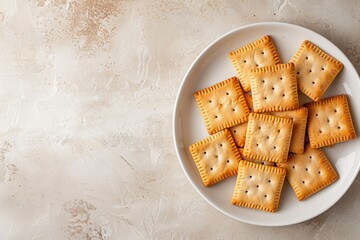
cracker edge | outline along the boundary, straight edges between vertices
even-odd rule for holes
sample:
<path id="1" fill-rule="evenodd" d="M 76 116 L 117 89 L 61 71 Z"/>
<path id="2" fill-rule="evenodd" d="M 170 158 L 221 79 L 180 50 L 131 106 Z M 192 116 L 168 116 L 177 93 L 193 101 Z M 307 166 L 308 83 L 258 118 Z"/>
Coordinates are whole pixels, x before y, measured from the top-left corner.
<path id="1" fill-rule="evenodd" d="M 232 198 L 232 204 L 237 206 L 246 207 L 269 212 L 273 212 L 277 211 L 279 202 L 280 202 L 281 191 L 283 187 L 286 174 L 286 169 L 281 167 L 269 166 L 267 166 L 247 161 L 243 160 L 242 159 L 239 163 L 238 168 L 238 177 L 237 177 Z M 239 188 L 240 182 L 244 177 L 243 172 L 244 174 L 244 169 L 245 167 L 254 168 L 257 170 L 261 170 L 272 173 L 280 175 L 282 175 L 281 182 L 280 182 L 275 194 L 274 201 L 275 205 L 274 208 L 269 208 L 253 203 L 246 203 L 238 200 L 239 196 Z"/>
<path id="2" fill-rule="evenodd" d="M 292 75 L 293 80 L 293 84 L 291 87 L 291 94 L 295 94 L 295 100 L 294 98 L 293 106 L 289 107 L 275 106 L 271 107 L 267 107 L 260 109 L 258 109 L 259 101 L 258 103 L 258 98 L 252 98 L 253 102 L 253 111 L 257 113 L 261 113 L 275 111 L 286 111 L 293 110 L 300 107 L 299 106 L 298 87 L 297 78 L 295 74 L 295 64 L 293 63 L 288 63 L 284 64 L 280 64 L 251 69 L 251 75 L 250 86 L 254 85 L 253 81 L 254 75 L 254 74 L 261 73 L 269 73 L 281 70 L 290 70 Z M 257 88 L 256 90 L 254 87 L 250 87 L 254 95 L 258 94 Z"/>
<path id="3" fill-rule="evenodd" d="M 348 95 L 342 94 L 339 95 L 323 99 L 320 101 L 307 103 L 303 105 L 308 108 L 314 106 L 322 105 L 326 104 L 335 100 L 343 100 L 345 101 L 344 108 L 345 106 L 346 118 L 346 122 L 352 126 L 352 127 L 348 136 L 340 136 L 326 140 L 321 142 L 315 143 L 311 140 L 314 138 L 310 138 L 309 131 L 308 131 L 310 146 L 313 148 L 317 148 L 331 145 L 349 140 L 356 138 L 356 134 L 355 129 L 353 124 L 349 106 L 347 96 Z M 309 130 L 309 122 L 307 125 Z"/>
<path id="4" fill-rule="evenodd" d="M 302 141 L 302 151 L 291 152 L 296 154 L 300 154 L 304 153 L 305 149 L 304 145 L 306 136 L 306 132 L 308 117 L 308 112 L 309 112 L 308 108 L 304 107 L 299 107 L 301 108 L 294 110 L 296 111 L 300 111 L 298 112 L 302 111 L 306 112 L 306 118 L 303 119 L 301 123 L 301 130 L 303 133 L 301 143 Z M 289 146 L 289 150 L 290 152 L 290 148 Z"/>
<path id="5" fill-rule="evenodd" d="M 201 113 L 202 116 L 205 122 L 206 127 L 209 134 L 213 134 L 222 130 L 245 122 L 248 120 L 248 116 L 250 112 L 244 96 L 244 94 L 236 77 L 232 77 L 209 87 L 203 89 L 194 93 L 193 95 L 200 109 Z M 240 118 L 237 120 L 229 122 L 225 124 L 221 124 L 219 127 L 215 128 L 212 127 L 211 123 L 202 103 L 201 98 L 203 95 L 210 92 L 215 91 L 223 86 L 231 84 L 231 83 L 234 84 L 235 91 L 239 94 L 239 98 L 242 108 L 245 109 L 245 117 Z"/>
<path id="6" fill-rule="evenodd" d="M 332 80 L 331 78 L 327 78 L 320 90 L 321 95 L 319 96 L 315 96 L 312 92 L 307 89 L 304 88 L 298 84 L 298 89 L 313 100 L 316 101 L 320 100 L 321 97 L 336 77 L 343 67 L 343 64 L 339 61 L 322 50 L 314 44 L 311 42 L 307 40 L 305 40 L 301 45 L 299 49 L 295 52 L 294 56 L 291 58 L 289 62 L 293 62 L 297 61 L 300 56 L 305 49 L 307 48 L 311 49 L 326 61 L 334 63 L 337 68 L 330 71 L 330 75 L 332 76 Z"/>
<path id="7" fill-rule="evenodd" d="M 291 125 L 291 132 L 290 136 L 288 140 L 288 146 L 287 148 L 289 149 L 291 141 L 293 125 L 293 120 L 289 118 L 279 117 L 274 116 L 265 114 L 254 113 L 250 113 L 249 118 L 250 120 L 250 114 L 254 119 L 267 121 L 272 120 L 273 123 L 277 123 L 277 122 L 289 124 Z M 256 160 L 273 162 L 278 163 L 282 162 L 286 162 L 288 158 L 287 154 L 284 159 L 280 159 L 283 161 L 279 161 L 279 159 L 275 157 L 264 157 L 257 155 L 251 154 L 250 152 L 250 148 L 246 146 L 246 142 L 245 140 L 244 153 L 244 157 Z M 248 126 L 246 135 L 246 139 L 250 139 L 250 134 L 254 134 L 248 130 L 252 130 L 252 121 L 248 121 Z"/>
<path id="8" fill-rule="evenodd" d="M 275 47 L 275 45 L 271 37 L 267 35 L 266 35 L 261 38 L 255 41 L 237 49 L 238 50 L 231 51 L 228 55 L 229 59 L 230 58 L 231 62 L 235 69 L 236 73 L 239 78 L 241 85 L 245 92 L 251 91 L 250 87 L 249 89 L 245 89 L 246 83 L 245 76 L 242 71 L 243 70 L 239 69 L 239 65 L 235 58 L 233 56 L 243 53 L 247 51 L 255 49 L 257 46 L 263 43 L 269 43 L 268 45 L 270 49 L 270 51 L 275 62 L 275 64 L 279 64 L 281 63 L 280 58 Z"/>
<path id="9" fill-rule="evenodd" d="M 232 130 L 231 132 L 230 128 L 229 129 L 231 134 L 232 134 L 234 141 L 238 147 L 243 148 L 245 144 L 245 142 L 241 142 L 236 140 L 234 136 Z M 246 137 L 246 129 L 245 132 L 242 137 L 245 139 Z M 244 124 L 246 124 L 249 122 L 245 122 L 240 125 Z M 231 127 L 232 128 L 238 126 L 238 125 Z"/>
<path id="10" fill-rule="evenodd" d="M 299 107 L 298 109 L 292 110 L 288 110 L 290 111 L 294 111 L 298 112 L 302 111 L 306 111 L 306 119 L 305 117 L 301 123 L 301 128 L 300 130 L 304 133 L 302 137 L 302 141 L 301 142 L 305 143 L 306 130 L 307 126 L 308 114 L 309 111 L 308 108 L 303 106 L 304 107 Z M 289 154 L 291 153 L 302 154 L 304 152 L 304 148 L 303 146 L 301 153 L 300 151 L 296 152 L 290 152 L 290 147 L 289 150 Z M 290 145 L 291 147 L 291 142 Z M 302 145 L 304 145 L 303 143 Z"/>
<path id="11" fill-rule="evenodd" d="M 291 186 L 298 200 L 300 201 L 304 200 L 309 197 L 325 188 L 335 182 L 339 179 L 339 177 L 337 173 L 326 156 L 322 150 L 317 148 L 313 148 L 315 151 L 319 152 L 321 158 L 321 162 L 326 163 L 326 169 L 333 172 L 334 174 L 332 178 L 331 179 L 330 177 L 328 181 L 322 183 L 319 187 L 310 189 L 309 193 L 306 194 L 302 194 L 299 189 L 298 189 L 296 184 L 293 182 L 289 180 L 289 174 L 285 175 L 287 180 Z M 292 159 L 297 155 L 302 155 L 300 154 L 291 153 L 289 156 L 288 161 Z M 289 162 L 284 163 L 280 163 L 278 167 L 283 167 L 289 164 Z M 304 152 L 306 152 L 309 147 L 311 147 L 309 143 L 305 144 L 305 148 Z"/>
<path id="12" fill-rule="evenodd" d="M 205 187 L 208 187 L 225 179 L 236 174 L 238 166 L 235 170 L 228 172 L 228 173 L 216 178 L 212 181 L 209 180 L 201 163 L 201 159 L 200 158 L 195 150 L 195 148 L 204 144 L 206 144 L 212 141 L 217 139 L 220 136 L 224 134 L 230 143 L 231 145 L 231 149 L 234 153 L 237 160 L 238 160 L 238 165 L 240 160 L 242 160 L 240 153 L 237 147 L 236 146 L 234 141 L 229 130 L 228 129 L 224 129 L 224 130 L 208 137 L 204 139 L 189 146 L 189 149 L 195 163 L 200 174 L 203 183 Z"/>
<path id="13" fill-rule="evenodd" d="M 253 104 L 250 105 L 249 101 L 251 101 L 251 104 L 252 102 L 252 95 L 248 94 L 249 93 L 244 93 L 244 96 L 250 112 L 251 112 L 250 109 L 253 109 Z M 245 144 L 245 142 L 241 142 L 241 144 L 238 140 L 237 142 L 236 140 L 232 132 L 231 133 L 237 146 L 243 148 Z M 245 140 L 246 136 L 246 129 L 245 132 L 243 136 L 242 136 Z M 244 124 L 246 123 L 247 125 L 247 122 L 242 123 L 240 124 Z M 236 126 L 232 126 L 235 127 L 239 125 L 234 125 Z"/>

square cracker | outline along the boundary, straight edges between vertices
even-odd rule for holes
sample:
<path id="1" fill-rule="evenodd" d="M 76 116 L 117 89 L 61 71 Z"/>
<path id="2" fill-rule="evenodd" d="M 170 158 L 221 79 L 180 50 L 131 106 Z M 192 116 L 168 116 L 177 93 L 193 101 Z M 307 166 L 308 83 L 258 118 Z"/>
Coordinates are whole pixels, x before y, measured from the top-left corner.
<path id="1" fill-rule="evenodd" d="M 246 136 L 247 122 L 240 124 L 230 128 L 231 129 L 229 129 L 233 137 L 235 142 L 238 147 L 244 147 L 245 141 Z M 252 96 L 249 94 L 244 94 L 247 104 L 249 108 L 250 112 L 252 112 L 252 104 L 253 106 L 252 100 Z"/>
<path id="2" fill-rule="evenodd" d="M 261 160 L 273 162 L 284 162 L 287 160 L 289 148 L 291 140 L 293 125 L 293 120 L 289 118 L 285 118 L 268 115 L 264 114 L 250 113 L 249 118 L 244 151 L 244 157 L 256 160 Z"/>
<path id="3" fill-rule="evenodd" d="M 312 102 L 304 105 L 309 109 L 308 123 L 307 130 L 311 147 L 316 148 L 333 145 L 333 144 L 345 141 L 352 139 L 356 137 L 356 133 L 353 124 L 346 95 L 340 95 L 324 99 L 317 102 Z"/>
<path id="4" fill-rule="evenodd" d="M 318 101 L 343 67 L 342 63 L 326 53 L 309 41 L 304 41 L 300 47 L 290 61 L 295 64 L 295 71 L 297 75 L 298 82 L 298 86 L 301 92 L 302 92 L 313 100 Z"/>
<path id="5" fill-rule="evenodd" d="M 243 93 L 240 86 L 239 82 L 236 77 L 233 77 L 228 79 L 194 93 L 194 97 L 197 103 L 209 134 L 213 134 L 227 128 L 246 122 L 248 118 L 249 110 Z"/>
<path id="6" fill-rule="evenodd" d="M 282 117 L 291 118 L 293 121 L 293 128 L 291 141 L 289 151 L 295 153 L 303 153 L 304 149 L 304 145 L 306 128 L 308 115 L 308 109 L 305 107 L 301 107 L 301 108 L 293 110 L 280 112 L 272 112 L 271 115 Z"/>
<path id="7" fill-rule="evenodd" d="M 277 64 L 280 64 L 280 59 L 273 42 L 270 36 L 265 36 L 234 51 L 230 52 L 228 55 L 230 59 L 238 77 L 240 81 L 241 85 L 245 92 L 250 91 L 249 73 L 250 69 L 257 67 L 269 66 Z"/>
<path id="8" fill-rule="evenodd" d="M 303 200 L 326 187 L 334 182 L 339 178 L 337 174 L 321 149 L 312 148 L 307 144 L 305 147 L 305 152 L 302 154 L 290 154 L 288 162 L 277 164 L 281 167 L 286 168 L 287 172 L 287 179 L 294 191 L 298 200 Z"/>
<path id="9" fill-rule="evenodd" d="M 236 174 L 238 166 L 238 162 L 242 159 L 239 152 L 228 129 L 225 129 L 196 143 L 192 144 L 189 148 L 191 154 L 194 160 L 204 185 L 208 187 L 214 184 L 235 174 Z"/>
<path id="10" fill-rule="evenodd" d="M 244 149 L 242 148 L 238 148 L 240 152 L 241 158 L 244 160 L 252 162 L 263 165 L 270 166 L 275 166 L 275 163 L 274 162 L 264 161 L 259 160 L 255 160 L 248 158 L 244 157 L 243 153 L 244 151 Z"/>
<path id="11" fill-rule="evenodd" d="M 294 71 L 295 67 L 293 63 L 289 63 L 285 64 L 280 64 L 272 66 L 251 69 L 251 78 L 250 82 L 252 93 L 254 112 L 261 112 L 280 111 L 291 110 L 299 107 L 299 103 L 297 87 L 297 80 Z"/>
<path id="12" fill-rule="evenodd" d="M 277 211 L 280 198 L 281 192 L 286 174 L 285 168 L 266 166 L 242 160 L 239 162 L 238 174 L 232 198 L 232 203 L 236 205 L 271 212 Z"/>

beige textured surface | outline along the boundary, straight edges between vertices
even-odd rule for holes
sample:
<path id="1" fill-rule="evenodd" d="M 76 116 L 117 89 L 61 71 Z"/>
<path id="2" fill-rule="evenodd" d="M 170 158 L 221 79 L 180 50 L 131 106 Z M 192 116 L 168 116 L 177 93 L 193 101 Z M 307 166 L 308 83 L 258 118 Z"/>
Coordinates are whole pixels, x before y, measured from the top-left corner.
<path id="1" fill-rule="evenodd" d="M 338 203 L 325 213 L 307 222 L 287 227 L 271 228 L 253 226 L 232 220 L 211 207 L 193 188 L 180 168 L 172 142 L 171 124 L 174 101 L 182 78 L 195 57 L 213 40 L 228 31 L 245 24 L 263 21 L 280 21 L 298 24 L 316 31 L 333 41 L 360 71 L 360 2 L 356 0 L 332 1 L 294 1 L 289 0 L 269 1 L 252 0 L 240 1 L 175 1 L 61 0 L 1 0 L 0 5 L 0 77 L 1 89 L 0 120 L 1 132 L 0 147 L 0 239 L 205 239 L 257 238 L 294 239 L 356 239 L 360 232 L 356 223 L 360 222 L 358 206 L 360 199 L 360 176 Z"/>

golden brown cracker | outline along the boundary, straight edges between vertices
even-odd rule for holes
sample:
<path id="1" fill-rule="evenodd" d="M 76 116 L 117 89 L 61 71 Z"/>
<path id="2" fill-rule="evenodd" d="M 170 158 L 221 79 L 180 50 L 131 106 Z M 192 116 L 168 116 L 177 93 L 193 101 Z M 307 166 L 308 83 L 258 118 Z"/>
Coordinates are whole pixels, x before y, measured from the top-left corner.
<path id="1" fill-rule="evenodd" d="M 274 162 L 283 162 L 287 160 L 289 148 L 291 140 L 293 125 L 293 119 L 278 117 L 274 116 L 265 114 L 250 113 L 249 118 L 244 151 L 244 157 L 256 160 L 260 160 Z"/>
<path id="2" fill-rule="evenodd" d="M 312 102 L 304 105 L 309 109 L 308 123 L 307 130 L 311 147 L 316 148 L 333 145 L 333 144 L 345 141 L 352 139 L 356 137 L 356 133 L 354 128 L 346 95 L 340 95 L 324 99 L 317 102 Z"/>
<path id="3" fill-rule="evenodd" d="M 309 97 L 314 101 L 318 101 L 335 78 L 343 67 L 342 63 L 334 58 L 323 51 L 318 47 L 309 41 L 305 40 L 290 61 L 295 64 L 295 71 L 297 75 L 298 82 L 298 86 L 299 90 Z"/>
<path id="4" fill-rule="evenodd" d="M 293 63 L 289 63 L 285 64 L 280 64 L 272 66 L 251 69 L 251 78 L 250 83 L 251 87 L 254 110 L 254 112 L 259 112 L 282 111 L 295 109 L 299 107 L 299 103 L 297 87 L 297 80 L 295 75 L 294 68 L 295 68 Z"/>
<path id="5" fill-rule="evenodd" d="M 266 166 L 247 161 L 241 160 L 238 169 L 238 174 L 232 198 L 232 202 L 234 205 L 256 209 L 271 212 L 276 212 L 278 208 L 281 192 L 286 174 L 285 168 Z"/>
<path id="6" fill-rule="evenodd" d="M 270 36 L 265 36 L 234 51 L 230 52 L 228 55 L 239 79 L 242 87 L 246 93 L 247 92 L 250 91 L 249 73 L 251 68 L 259 67 L 275 65 L 280 63 L 280 59 L 273 42 Z"/>
<path id="7" fill-rule="evenodd" d="M 196 143 L 192 144 L 189 148 L 191 154 L 199 172 L 204 185 L 208 187 L 237 173 L 238 163 L 241 159 L 241 156 L 228 129 L 222 131 L 208 137 Z"/>
<path id="8" fill-rule="evenodd" d="M 236 77 L 233 77 L 228 79 L 194 93 L 194 97 L 197 103 L 209 134 L 213 134 L 227 128 L 246 122 L 249 114 L 249 109 L 239 83 Z"/>
<path id="9" fill-rule="evenodd" d="M 287 179 L 294 191 L 298 200 L 303 200 L 333 183 L 339 178 L 337 174 L 321 149 L 311 148 L 308 143 L 305 148 L 305 152 L 302 154 L 290 154 L 288 162 L 277 164 L 281 167 L 286 168 L 287 174 Z"/>

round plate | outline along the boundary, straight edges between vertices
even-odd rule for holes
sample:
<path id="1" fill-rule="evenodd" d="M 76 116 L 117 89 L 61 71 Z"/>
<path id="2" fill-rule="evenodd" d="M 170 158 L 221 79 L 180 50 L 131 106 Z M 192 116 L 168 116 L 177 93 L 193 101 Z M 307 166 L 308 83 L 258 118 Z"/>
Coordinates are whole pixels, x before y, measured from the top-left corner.
<path id="1" fill-rule="evenodd" d="M 188 150 L 188 146 L 208 136 L 206 129 L 193 96 L 194 92 L 236 75 L 227 54 L 231 51 L 260 38 L 265 35 L 269 35 L 273 38 L 282 62 L 288 62 L 303 40 L 309 40 L 344 64 L 344 68 L 328 89 L 323 97 L 328 97 L 344 93 L 348 94 L 353 121 L 355 125 L 360 119 L 360 91 L 359 76 L 348 58 L 331 42 L 317 33 L 299 26 L 282 23 L 258 23 L 239 28 L 224 35 L 212 43 L 198 56 L 185 75 L 176 100 L 173 126 L 176 151 L 182 167 L 189 180 L 202 197 L 218 210 L 233 218 L 247 223 L 266 226 L 280 226 L 298 223 L 312 218 L 326 211 L 340 199 L 351 185 L 358 173 L 360 166 L 360 142 L 359 138 L 343 143 L 337 144 L 332 148 L 324 148 L 325 153 L 339 174 L 339 180 L 330 186 L 303 201 L 298 201 L 288 183 L 285 183 L 281 197 L 278 212 L 270 213 L 231 205 L 231 199 L 236 177 L 234 176 L 208 188 L 204 187 L 194 162 Z M 303 95 L 300 99 L 302 103 L 311 101 Z"/>

